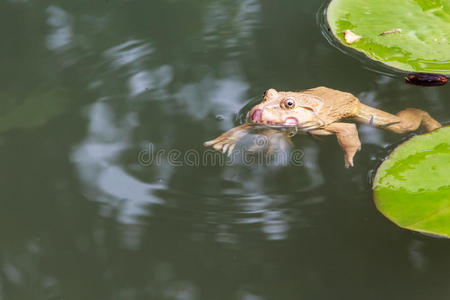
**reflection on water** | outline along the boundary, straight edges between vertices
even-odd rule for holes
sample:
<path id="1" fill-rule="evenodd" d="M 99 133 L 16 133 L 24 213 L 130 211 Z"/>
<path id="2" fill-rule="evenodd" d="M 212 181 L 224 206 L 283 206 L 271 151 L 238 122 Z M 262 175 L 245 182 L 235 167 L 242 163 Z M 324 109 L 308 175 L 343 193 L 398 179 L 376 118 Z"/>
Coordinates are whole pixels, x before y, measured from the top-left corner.
<path id="1" fill-rule="evenodd" d="M 229 56 L 236 56 L 241 53 L 236 49 L 242 48 L 242 45 L 251 46 L 253 37 L 252 32 L 260 22 L 260 14 L 261 6 L 258 0 L 245 0 L 241 1 L 211 1 L 212 3 L 207 6 L 204 16 L 204 38 L 207 43 L 207 48 L 226 47 Z M 232 6 L 230 2 L 235 2 Z"/>
<path id="2" fill-rule="evenodd" d="M 205 119 L 208 115 L 212 114 L 216 115 L 225 113 L 229 115 L 234 112 L 235 114 L 240 108 L 242 99 L 244 99 L 245 94 L 249 87 L 242 79 L 218 79 L 207 76 L 197 83 L 189 83 L 180 88 L 175 97 L 184 109 L 183 112 L 198 119 L 200 122 Z M 230 129 L 233 125 L 231 118 L 230 117 L 222 119 L 222 130 Z M 207 98 L 208 102 L 204 103 Z"/>
<path id="3" fill-rule="evenodd" d="M 307 136 L 295 136 L 295 148 L 303 151 L 303 166 L 284 165 L 174 166 L 164 159 L 159 165 L 139 164 L 138 154 L 151 143 L 156 149 L 203 152 L 202 143 L 239 123 L 241 110 L 260 99 L 264 89 L 297 90 L 322 85 L 354 93 L 365 103 L 394 113 L 407 106 L 423 108 L 439 120 L 447 121 L 449 89 L 424 89 L 404 85 L 400 77 L 367 71 L 360 63 L 329 46 L 313 21 L 320 4 L 313 1 L 208 0 L 204 1 L 58 1 L 10 1 L 0 3 L 2 45 L 0 59 L 2 64 L 0 138 L 1 183 L 2 187 L 0 227 L 0 299 L 299 299 L 361 298 L 378 299 L 388 294 L 395 298 L 419 299 L 428 283 L 427 298 L 442 299 L 448 294 L 448 242 L 425 237 L 396 228 L 375 211 L 366 175 L 372 166 L 371 159 L 403 138 L 365 126 L 359 127 L 363 148 L 355 159 L 356 167 L 350 171 L 343 168 L 342 153 L 333 136 L 314 140 Z"/>
<path id="4" fill-rule="evenodd" d="M 48 25 L 52 28 L 51 32 L 48 36 L 47 41 L 47 45 L 49 49 L 54 51 L 63 50 L 61 48 L 69 46 L 72 42 L 72 34 L 73 36 L 71 25 L 70 15 L 66 13 L 63 9 L 55 6 L 49 6 L 47 9 L 48 17 L 47 21 Z"/>
<path id="5" fill-rule="evenodd" d="M 136 128 L 139 124 L 132 113 L 124 116 L 123 120 L 114 120 L 111 109 L 108 105 L 107 99 L 104 100 L 93 105 L 90 109 L 88 114 L 90 122 L 86 140 L 75 149 L 72 160 L 78 168 L 81 180 L 85 183 L 87 194 L 90 198 L 104 203 L 121 204 L 119 208 L 120 212 L 119 219 L 123 222 L 129 222 L 131 217 L 135 216 L 141 213 L 141 206 L 145 204 L 158 203 L 161 201 L 150 194 L 153 188 L 161 188 L 160 184 L 149 184 L 141 182 L 130 175 L 120 167 L 116 165 L 117 159 L 120 154 L 129 147 L 129 142 L 126 138 L 135 126 Z M 119 129 L 116 125 L 116 122 L 121 125 Z"/>
<path id="6" fill-rule="evenodd" d="M 131 40 L 119 45 L 105 51 L 105 56 L 111 63 L 114 69 L 118 69 L 122 67 L 129 66 L 131 72 L 135 72 L 139 69 L 142 68 L 142 64 L 149 56 L 154 50 L 148 44 L 141 41 Z"/>

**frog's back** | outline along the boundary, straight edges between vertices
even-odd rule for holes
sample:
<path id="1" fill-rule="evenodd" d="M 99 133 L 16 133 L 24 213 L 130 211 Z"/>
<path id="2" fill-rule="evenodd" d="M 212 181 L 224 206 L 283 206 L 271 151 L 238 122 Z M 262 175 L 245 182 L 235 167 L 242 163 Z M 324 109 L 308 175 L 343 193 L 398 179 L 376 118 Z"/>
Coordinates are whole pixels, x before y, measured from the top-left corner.
<path id="1" fill-rule="evenodd" d="M 316 99 L 320 100 L 323 104 L 322 108 L 318 111 L 319 117 L 323 120 L 328 124 L 335 122 L 339 120 L 356 116 L 359 110 L 360 104 L 359 100 L 352 94 L 332 89 L 325 87 L 316 87 L 308 90 L 300 91 L 299 93 L 315 97 Z"/>

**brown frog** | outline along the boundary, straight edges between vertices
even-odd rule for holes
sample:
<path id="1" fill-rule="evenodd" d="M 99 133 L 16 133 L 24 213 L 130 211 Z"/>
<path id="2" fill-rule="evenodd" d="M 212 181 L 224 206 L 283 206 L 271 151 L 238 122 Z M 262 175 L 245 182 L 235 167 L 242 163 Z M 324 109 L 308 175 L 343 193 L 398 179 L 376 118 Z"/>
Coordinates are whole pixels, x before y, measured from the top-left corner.
<path id="1" fill-rule="evenodd" d="M 363 104 L 352 94 L 324 87 L 318 87 L 302 91 L 294 92 L 279 92 L 274 89 L 270 89 L 265 92 L 263 101 L 251 109 L 247 116 L 247 122 L 226 132 L 215 139 L 204 143 L 205 146 L 211 146 L 215 149 L 231 154 L 238 140 L 246 134 L 253 125 L 265 125 L 270 128 L 277 127 L 292 127 L 313 135 L 336 135 L 337 139 L 345 154 L 345 167 L 353 166 L 353 157 L 361 147 L 356 125 L 348 122 L 356 121 L 392 131 L 396 133 L 404 133 L 416 130 L 421 126 L 429 132 L 442 126 L 426 112 L 418 109 L 410 108 L 401 111 L 395 115 L 379 110 Z M 266 134 L 271 135 L 273 131 L 271 128 Z"/>

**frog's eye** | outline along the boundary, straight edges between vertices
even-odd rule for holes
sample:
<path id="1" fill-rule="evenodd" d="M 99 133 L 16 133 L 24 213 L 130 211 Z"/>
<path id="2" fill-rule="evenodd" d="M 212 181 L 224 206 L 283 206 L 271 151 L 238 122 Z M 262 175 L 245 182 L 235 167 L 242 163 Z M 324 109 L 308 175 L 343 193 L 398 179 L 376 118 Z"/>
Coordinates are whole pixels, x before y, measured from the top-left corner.
<path id="1" fill-rule="evenodd" d="M 291 109 L 295 107 L 295 100 L 291 98 L 288 98 L 284 100 L 283 105 L 286 108 Z"/>

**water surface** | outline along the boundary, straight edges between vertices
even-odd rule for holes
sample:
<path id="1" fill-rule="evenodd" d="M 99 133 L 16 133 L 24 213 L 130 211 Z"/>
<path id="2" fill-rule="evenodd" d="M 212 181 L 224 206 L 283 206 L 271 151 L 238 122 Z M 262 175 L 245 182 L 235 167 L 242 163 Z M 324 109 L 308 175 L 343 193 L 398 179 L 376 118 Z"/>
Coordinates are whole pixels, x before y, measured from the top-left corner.
<path id="1" fill-rule="evenodd" d="M 406 138 L 360 125 L 359 130 L 364 149 L 355 158 L 356 166 L 350 170 L 344 169 L 343 154 L 333 136 L 316 140 L 306 136 L 295 136 L 295 149 L 303 150 L 303 165 L 175 165 L 168 160 L 168 151 L 175 149 L 182 155 L 191 150 L 203 152 L 203 142 L 238 124 L 243 108 L 258 100 L 266 89 L 297 90 L 323 85 L 355 94 L 365 103 L 393 113 L 409 106 L 423 109 L 442 122 L 448 121 L 450 91 L 448 87 L 426 88 L 404 85 L 401 73 L 385 75 L 332 47 L 321 34 L 314 16 L 322 3 L 318 1 L 279 0 L 129 1 L 10 0 L 0 3 L 0 88 L 0 188 L 0 299 L 223 299 L 256 300 L 277 299 L 443 299 L 450 298 L 450 242 L 399 229 L 377 212 L 372 201 L 369 177 L 392 146 Z M 150 146 L 165 153 L 159 162 L 143 164 L 138 155 Z"/>

